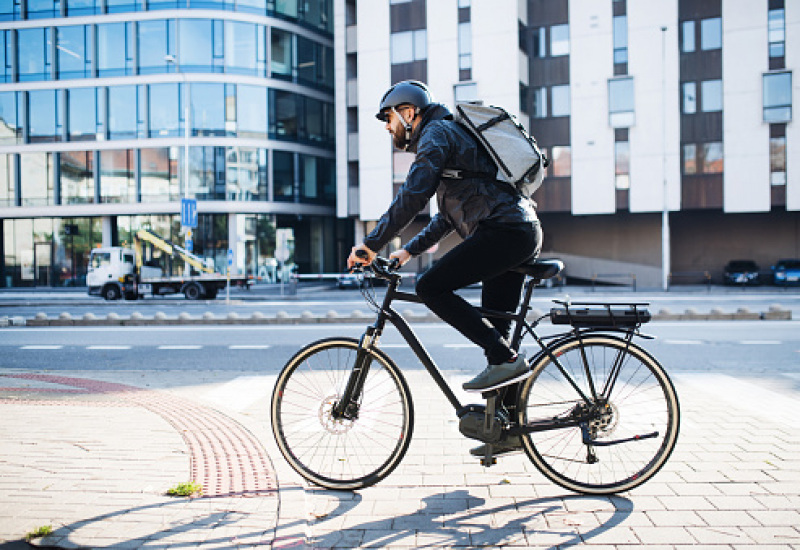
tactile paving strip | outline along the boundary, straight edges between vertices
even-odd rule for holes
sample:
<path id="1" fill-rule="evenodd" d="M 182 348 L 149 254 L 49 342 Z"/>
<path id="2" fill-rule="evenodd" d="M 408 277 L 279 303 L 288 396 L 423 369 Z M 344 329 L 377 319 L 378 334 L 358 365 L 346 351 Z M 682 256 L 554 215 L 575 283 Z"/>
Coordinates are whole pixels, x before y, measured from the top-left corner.
<path id="1" fill-rule="evenodd" d="M 262 445 L 252 433 L 236 421 L 217 411 L 171 394 L 115 383 L 79 378 L 39 374 L 9 374 L 3 376 L 71 387 L 61 390 L 54 388 L 41 388 L 46 393 L 114 394 L 125 402 L 140 406 L 160 416 L 180 433 L 187 445 L 190 455 L 191 480 L 204 486 L 203 497 L 248 497 L 274 494 L 277 487 L 270 461 Z M 30 392 L 37 392 L 40 388 L 25 388 Z M 19 388 L 0 388 L 0 390 L 16 390 Z M 70 401 L 61 401 L 57 404 L 68 404 Z M 19 403 L 16 399 L 9 402 Z"/>

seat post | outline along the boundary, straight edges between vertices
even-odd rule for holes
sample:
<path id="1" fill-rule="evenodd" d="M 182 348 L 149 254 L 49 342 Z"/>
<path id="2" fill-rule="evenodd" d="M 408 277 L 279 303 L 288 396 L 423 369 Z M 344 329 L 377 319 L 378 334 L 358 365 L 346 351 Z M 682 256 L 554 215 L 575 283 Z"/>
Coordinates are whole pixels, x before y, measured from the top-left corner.
<path id="1" fill-rule="evenodd" d="M 511 342 L 511 346 L 515 351 L 519 351 L 519 346 L 521 342 L 522 332 L 527 314 L 530 309 L 529 304 L 532 297 L 534 287 L 540 283 L 540 279 L 532 278 L 529 277 L 526 282 L 523 298 L 519 306 L 516 317 L 516 321 L 514 331 Z"/>

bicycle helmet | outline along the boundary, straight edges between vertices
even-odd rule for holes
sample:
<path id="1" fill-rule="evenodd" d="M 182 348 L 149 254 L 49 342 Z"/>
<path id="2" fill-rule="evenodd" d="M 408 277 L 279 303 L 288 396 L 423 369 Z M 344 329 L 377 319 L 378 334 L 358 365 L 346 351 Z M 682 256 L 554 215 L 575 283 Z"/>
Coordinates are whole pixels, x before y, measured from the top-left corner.
<path id="1" fill-rule="evenodd" d="M 412 105 L 423 111 L 427 107 L 433 102 L 430 92 L 425 84 L 421 82 L 413 80 L 406 80 L 394 84 L 384 95 L 380 102 L 379 111 L 375 117 L 386 123 L 388 111 L 401 105 Z"/>

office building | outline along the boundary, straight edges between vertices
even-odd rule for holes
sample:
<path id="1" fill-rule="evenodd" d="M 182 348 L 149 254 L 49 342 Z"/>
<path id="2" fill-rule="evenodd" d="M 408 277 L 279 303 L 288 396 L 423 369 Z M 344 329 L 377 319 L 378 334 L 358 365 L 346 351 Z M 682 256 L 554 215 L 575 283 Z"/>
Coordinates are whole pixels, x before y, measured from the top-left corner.
<path id="1" fill-rule="evenodd" d="M 181 198 L 197 199 L 198 223 L 191 236 L 196 254 L 214 259 L 217 269 L 276 281 L 283 267 L 310 274 L 341 268 L 342 240 L 351 241 L 346 225 L 335 217 L 333 6 L 329 0 L 10 0 L 0 3 L 0 218 L 0 287 L 84 285 L 89 248 L 102 245 L 131 245 L 134 232 L 143 227 L 181 244 L 188 237 L 179 216 Z"/>
<path id="2" fill-rule="evenodd" d="M 428 83 L 439 101 L 452 107 L 456 101 L 475 99 L 505 107 L 530 128 L 552 161 L 543 187 L 534 195 L 545 232 L 544 255 L 565 258 L 569 276 L 650 287 L 705 281 L 706 273 L 719 283 L 723 266 L 729 259 L 754 258 L 765 270 L 780 257 L 800 257 L 800 173 L 794 165 L 800 158 L 800 128 L 793 119 L 793 96 L 797 96 L 800 61 L 800 4 L 783 0 L 382 0 L 339 0 L 335 5 L 337 118 L 348 122 L 337 126 L 337 213 L 355 219 L 357 236 L 369 230 L 388 204 L 411 163 L 406 153 L 393 151 L 383 126 L 373 116 L 382 93 L 395 81 L 412 77 Z M 416 262 L 420 269 L 458 241 L 453 237 Z M 427 221 L 424 214 L 403 234 L 402 243 L 414 235 Z"/>

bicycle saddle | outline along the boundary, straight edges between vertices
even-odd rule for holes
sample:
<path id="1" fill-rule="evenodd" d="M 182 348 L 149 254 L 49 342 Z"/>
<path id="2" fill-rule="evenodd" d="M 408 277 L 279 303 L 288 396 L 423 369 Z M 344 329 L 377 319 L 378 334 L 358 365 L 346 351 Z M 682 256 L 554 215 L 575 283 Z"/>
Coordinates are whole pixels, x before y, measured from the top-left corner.
<path id="1" fill-rule="evenodd" d="M 564 265 L 562 261 L 557 259 L 540 260 L 536 259 L 531 259 L 511 270 L 522 273 L 536 279 L 542 280 L 551 278 L 557 275 L 564 269 Z"/>

